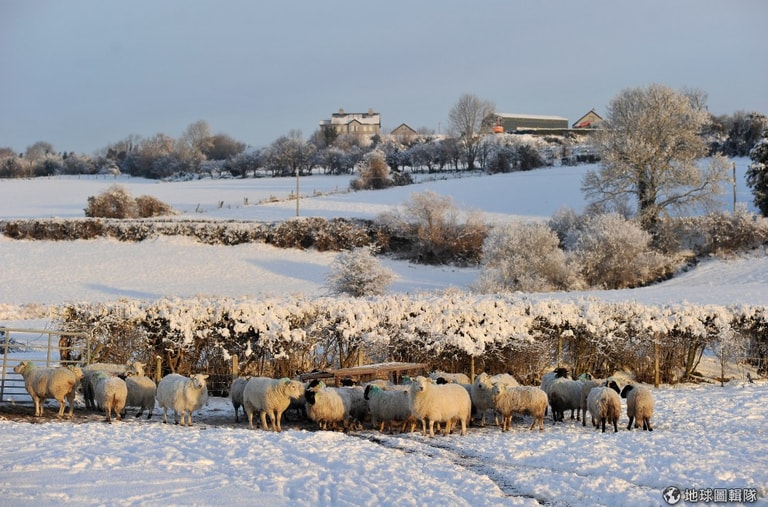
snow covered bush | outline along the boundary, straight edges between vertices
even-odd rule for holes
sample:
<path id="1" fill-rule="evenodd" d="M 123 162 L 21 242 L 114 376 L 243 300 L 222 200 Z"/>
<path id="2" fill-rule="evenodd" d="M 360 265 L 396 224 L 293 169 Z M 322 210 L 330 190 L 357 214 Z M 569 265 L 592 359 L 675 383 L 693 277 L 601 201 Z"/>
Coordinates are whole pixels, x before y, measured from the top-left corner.
<path id="1" fill-rule="evenodd" d="M 640 286 L 664 277 L 669 269 L 668 262 L 662 255 L 651 249 L 651 235 L 634 222 L 614 213 L 589 216 L 584 227 L 571 232 L 574 236 L 565 242 L 574 245 L 573 257 L 576 262 L 583 277 L 591 287 L 610 289 L 628 288 Z"/>
<path id="2" fill-rule="evenodd" d="M 579 289 L 583 285 L 577 275 L 567 261 L 565 253 L 560 249 L 557 235 L 546 224 L 537 223 L 512 222 L 492 227 L 483 244 L 483 256 L 481 273 L 477 286 L 479 291 L 487 293 L 506 291 L 515 291 L 536 292 Z"/>
<path id="3" fill-rule="evenodd" d="M 761 212 L 763 216 L 768 216 L 768 132 L 765 132 L 763 137 L 751 150 L 749 155 L 752 161 L 746 173 L 747 185 L 752 191 L 754 204 Z"/>
<path id="4" fill-rule="evenodd" d="M 350 181 L 350 186 L 353 190 L 374 189 L 382 189 L 392 185 L 390 178 L 390 170 L 383 152 L 376 150 L 366 154 L 358 166 L 358 176 Z"/>
<path id="5" fill-rule="evenodd" d="M 420 193 L 413 193 L 408 201 L 397 210 L 383 214 L 379 217 L 379 222 L 390 231 L 390 236 L 403 238 L 413 246 L 412 256 L 420 262 L 435 264 L 454 262 L 461 264 L 473 264 L 479 262 L 482 254 L 482 245 L 486 235 L 487 226 L 479 214 L 471 211 L 460 211 L 455 205 L 451 196 L 442 196 L 430 190 Z"/>
<path id="6" fill-rule="evenodd" d="M 348 251 L 339 253 L 331 267 L 326 280 L 331 292 L 337 294 L 346 294 L 356 297 L 379 295 L 384 294 L 396 275 L 392 270 L 383 266 L 374 256 L 373 248 L 361 247 Z"/>
<path id="7" fill-rule="evenodd" d="M 88 197 L 88 203 L 84 213 L 86 217 L 114 218 L 118 219 L 133 218 L 146 218 L 155 216 L 172 214 L 173 210 L 170 206 L 150 196 L 144 196 L 134 199 L 126 189 L 119 185 L 112 185 L 99 195 Z"/>

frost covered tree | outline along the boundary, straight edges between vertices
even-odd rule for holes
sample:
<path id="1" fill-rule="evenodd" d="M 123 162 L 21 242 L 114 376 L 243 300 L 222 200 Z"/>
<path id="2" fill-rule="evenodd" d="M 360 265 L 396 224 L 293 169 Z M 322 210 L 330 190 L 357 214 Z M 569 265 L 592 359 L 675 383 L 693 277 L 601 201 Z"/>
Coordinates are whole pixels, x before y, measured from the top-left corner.
<path id="1" fill-rule="evenodd" d="M 492 101 L 483 100 L 474 95 L 464 93 L 449 112 L 449 120 L 451 129 L 457 134 L 463 145 L 464 153 L 468 170 L 474 169 L 479 147 L 480 135 L 484 133 L 490 132 L 492 120 L 495 114 L 495 105 Z"/>
<path id="2" fill-rule="evenodd" d="M 747 170 L 746 175 L 746 181 L 753 194 L 753 202 L 763 215 L 768 217 L 768 137 L 763 137 L 750 152 L 750 157 L 752 161 Z"/>
<path id="3" fill-rule="evenodd" d="M 385 293 L 388 287 L 396 276 L 393 271 L 385 267 L 374 257 L 372 247 L 361 247 L 338 254 L 330 269 L 326 280 L 331 291 L 336 294 L 346 294 L 356 297 L 381 295 Z"/>
<path id="4" fill-rule="evenodd" d="M 619 93 L 609 104 L 605 121 L 594 137 L 595 146 L 601 155 L 600 169 L 596 171 L 588 171 L 582 183 L 582 189 L 593 204 L 614 205 L 629 201 L 636 202 L 636 211 L 644 230 L 654 233 L 660 214 L 669 210 L 714 204 L 714 198 L 722 192 L 722 185 L 729 180 L 728 165 L 723 157 L 714 157 L 706 169 L 699 168 L 698 161 L 707 155 L 708 147 L 699 133 L 710 117 L 704 106 L 704 94 L 699 91 L 678 91 L 663 85 L 653 84 L 646 87 L 627 89 Z"/>
<path id="5" fill-rule="evenodd" d="M 634 222 L 614 213 L 589 216 L 582 227 L 570 232 L 564 243 L 572 246 L 574 259 L 578 263 L 580 272 L 590 286 L 608 289 L 629 288 L 645 284 L 659 278 L 665 271 L 667 262 L 664 256 L 651 249 L 651 235 Z"/>
<path id="6" fill-rule="evenodd" d="M 582 288 L 578 275 L 569 266 L 564 252 L 559 246 L 559 239 L 555 232 L 543 223 L 512 222 L 494 227 L 489 233 L 483 244 L 483 258 L 480 276 L 477 286 L 479 291 L 489 293 L 508 291 L 537 292 L 559 290 L 570 290 Z"/>

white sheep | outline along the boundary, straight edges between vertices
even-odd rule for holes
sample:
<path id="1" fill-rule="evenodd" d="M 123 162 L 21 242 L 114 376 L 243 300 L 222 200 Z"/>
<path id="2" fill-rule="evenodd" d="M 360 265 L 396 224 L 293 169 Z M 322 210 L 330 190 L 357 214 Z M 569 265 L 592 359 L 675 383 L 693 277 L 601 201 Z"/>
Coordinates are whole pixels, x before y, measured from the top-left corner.
<path id="1" fill-rule="evenodd" d="M 538 422 L 539 430 L 543 432 L 543 422 L 544 416 L 548 403 L 548 398 L 545 392 L 538 387 L 532 386 L 510 386 L 503 383 L 495 383 L 492 389 L 492 394 L 496 411 L 502 415 L 502 431 L 507 431 L 510 427 L 513 414 L 528 415 L 533 416 L 533 422 L 529 429 L 533 430 Z"/>
<path id="2" fill-rule="evenodd" d="M 42 416 L 45 399 L 50 398 L 56 399 L 59 403 L 58 418 L 64 417 L 65 399 L 69 402 L 69 418 L 73 418 L 74 402 L 77 386 L 82 378 L 82 369 L 74 367 L 39 368 L 35 366 L 31 361 L 20 361 L 13 371 L 23 376 L 26 389 L 34 401 L 35 407 L 35 416 Z"/>
<path id="3" fill-rule="evenodd" d="M 244 397 L 244 389 L 250 377 L 237 377 L 232 382 L 230 386 L 230 399 L 234 408 L 235 416 L 235 422 L 239 422 L 239 417 L 238 413 L 241 406 L 243 406 Z M 243 412 L 245 415 L 245 410 L 243 407 Z"/>
<path id="4" fill-rule="evenodd" d="M 643 430 L 652 431 L 650 420 L 654 412 L 654 400 L 650 389 L 645 386 L 637 385 L 626 385 L 621 392 L 621 397 L 627 399 L 627 405 L 626 409 L 629 422 L 627 429 L 631 431 L 633 424 L 637 428 L 642 424 Z"/>
<path id="5" fill-rule="evenodd" d="M 430 379 L 437 381 L 439 379 L 444 379 L 446 383 L 471 384 L 471 380 L 466 374 L 460 373 L 449 373 L 441 371 L 435 371 L 429 374 Z"/>
<path id="6" fill-rule="evenodd" d="M 602 379 L 595 379 L 590 378 L 582 380 L 582 384 L 580 400 L 580 404 L 579 413 L 581 414 L 582 422 L 582 426 L 586 426 L 586 416 L 588 408 L 587 402 L 589 393 L 593 388 L 602 385 L 606 381 Z"/>
<path id="7" fill-rule="evenodd" d="M 492 379 L 488 374 L 483 372 L 477 375 L 471 385 L 470 390 L 472 409 L 477 413 L 480 418 L 480 425 L 485 426 L 486 415 L 489 410 L 494 410 L 494 404 L 492 395 L 493 383 Z"/>
<path id="8" fill-rule="evenodd" d="M 125 381 L 127 389 L 127 397 L 125 406 L 140 407 L 135 417 L 140 417 L 145 409 L 147 410 L 147 419 L 151 419 L 155 403 L 157 386 L 153 380 L 145 375 L 144 364 L 139 362 L 134 362 L 130 367 L 125 377 Z"/>
<path id="9" fill-rule="evenodd" d="M 360 426 L 367 414 L 367 403 L 364 397 L 364 388 L 357 386 L 336 388 L 327 386 L 322 382 L 314 380 L 307 386 L 304 394 L 306 402 L 307 416 L 318 424 L 321 429 L 327 429 L 341 423 L 345 431 Z"/>
<path id="10" fill-rule="evenodd" d="M 173 373 L 167 375 L 161 379 L 157 386 L 157 393 L 156 397 L 159 405 L 163 410 L 163 422 L 167 424 L 167 412 L 170 407 L 174 412 L 174 423 L 179 425 L 179 413 L 181 416 L 181 426 L 185 426 L 185 416 L 189 426 L 192 426 L 192 413 L 202 407 L 208 399 L 208 395 L 206 379 L 209 375 L 197 374 L 187 377 Z"/>
<path id="11" fill-rule="evenodd" d="M 106 416 L 105 421 L 111 423 L 112 419 L 112 412 L 114 410 L 117 420 L 122 420 L 121 414 L 126 404 L 128 393 L 126 382 L 119 377 L 110 374 L 104 371 L 97 371 L 92 374 L 91 379 L 94 386 L 94 400 L 104 409 Z"/>
<path id="12" fill-rule="evenodd" d="M 91 378 L 96 372 L 103 371 L 113 376 L 126 374 L 130 367 L 125 364 L 101 363 L 93 363 L 87 365 L 82 368 L 83 375 L 82 384 L 83 397 L 85 402 L 86 408 L 91 410 L 98 409 L 102 409 L 95 402 L 95 383 Z"/>
<path id="13" fill-rule="evenodd" d="M 571 419 L 574 419 L 574 412 L 579 410 L 581 405 L 581 390 L 584 382 L 577 380 L 573 380 L 559 375 L 549 386 L 549 403 L 552 409 L 553 422 L 564 421 L 564 414 L 566 410 L 571 410 Z"/>
<path id="14" fill-rule="evenodd" d="M 276 379 L 264 377 L 252 377 L 247 381 L 243 391 L 243 408 L 248 417 L 249 425 L 253 430 L 253 413 L 259 411 L 262 429 L 267 430 L 267 415 L 270 419 L 272 431 L 282 432 L 281 423 L 282 415 L 289 406 L 291 399 L 298 399 L 304 391 L 304 383 L 286 378 Z"/>
<path id="15" fill-rule="evenodd" d="M 621 414 L 621 403 L 619 395 L 620 390 L 617 384 L 613 381 L 608 381 L 605 386 L 599 386 L 592 389 L 589 393 L 587 401 L 588 408 L 592 419 L 592 423 L 595 428 L 601 427 L 603 432 L 605 432 L 606 422 L 612 424 L 616 433 L 618 431 L 617 424 L 619 418 Z"/>
<path id="16" fill-rule="evenodd" d="M 461 423 L 461 435 L 466 435 L 467 427 L 471 415 L 472 405 L 470 396 L 465 388 L 457 384 L 447 384 L 441 385 L 433 384 L 430 379 L 420 376 L 412 382 L 409 391 L 409 401 L 412 415 L 417 420 L 421 421 L 422 427 L 422 434 L 426 436 L 427 420 L 429 420 L 429 436 L 434 438 L 434 423 L 445 423 L 444 435 L 451 434 L 452 425 L 457 421 Z"/>
<path id="17" fill-rule="evenodd" d="M 392 433 L 393 422 L 400 422 L 400 432 L 404 432 L 407 424 L 412 418 L 407 390 L 395 388 L 391 389 L 384 389 L 377 385 L 370 384 L 365 387 L 364 396 L 368 403 L 368 409 L 370 413 L 372 425 L 375 429 L 380 422 L 379 432 L 383 432 L 386 424 L 389 423 L 390 431 Z"/>

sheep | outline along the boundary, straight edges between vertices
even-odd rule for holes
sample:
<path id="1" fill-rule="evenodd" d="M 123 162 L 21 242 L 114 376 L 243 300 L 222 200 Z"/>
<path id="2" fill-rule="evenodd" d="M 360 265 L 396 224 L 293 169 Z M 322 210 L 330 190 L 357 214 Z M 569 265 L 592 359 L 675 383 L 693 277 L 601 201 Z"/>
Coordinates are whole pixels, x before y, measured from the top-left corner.
<path id="1" fill-rule="evenodd" d="M 589 393 L 594 387 L 598 387 L 606 381 L 598 379 L 593 379 L 589 378 L 584 380 L 581 390 L 580 401 L 580 406 L 579 411 L 581 415 L 582 421 L 582 426 L 586 426 L 586 414 L 588 409 L 587 402 Z"/>
<path id="2" fill-rule="evenodd" d="M 465 374 L 461 373 L 448 373 L 440 371 L 435 371 L 430 373 L 429 377 L 436 381 L 442 378 L 448 383 L 471 384 L 472 382 L 469 377 Z"/>
<path id="3" fill-rule="evenodd" d="M 235 416 L 235 422 L 239 422 L 239 417 L 238 413 L 241 406 L 243 406 L 244 397 L 244 389 L 250 377 L 238 377 L 231 382 L 230 389 L 230 399 L 234 408 Z M 243 412 L 245 415 L 245 408 L 243 408 Z"/>
<path id="4" fill-rule="evenodd" d="M 94 398 L 94 392 L 95 384 L 92 380 L 92 375 L 99 371 L 103 371 L 114 376 L 115 375 L 126 374 L 129 368 L 127 364 L 97 363 L 93 363 L 87 365 L 82 368 L 83 375 L 82 384 L 83 397 L 85 402 L 86 408 L 92 410 L 102 408 L 96 405 Z"/>
<path id="5" fill-rule="evenodd" d="M 208 374 L 195 374 L 188 377 L 173 373 L 167 375 L 161 379 L 157 386 L 157 392 L 156 396 L 158 403 L 163 410 L 163 423 L 167 423 L 167 412 L 170 407 L 174 412 L 174 423 L 179 425 L 179 414 L 181 414 L 181 425 L 185 426 L 185 416 L 189 426 L 192 426 L 192 412 L 201 408 L 206 402 L 208 398 L 207 383 Z"/>
<path id="6" fill-rule="evenodd" d="M 364 394 L 364 398 L 368 403 L 368 407 L 371 417 L 371 422 L 374 429 L 380 421 L 379 431 L 383 433 L 386 422 L 390 427 L 390 432 L 392 432 L 393 422 L 397 421 L 401 422 L 400 428 L 400 432 L 404 431 L 407 424 L 412 418 L 407 390 L 399 389 L 386 390 L 376 385 L 369 384 L 365 387 Z"/>
<path id="7" fill-rule="evenodd" d="M 354 427 L 359 427 L 367 414 L 367 403 L 364 397 L 364 389 L 358 386 L 352 387 L 327 387 L 324 383 L 314 379 L 307 387 L 304 394 L 306 400 L 307 416 L 312 420 L 318 423 L 319 427 L 324 430 L 342 423 L 344 429 L 348 430 Z"/>
<path id="8" fill-rule="evenodd" d="M 409 389 L 409 402 L 412 414 L 415 419 L 421 421 L 422 427 L 422 435 L 426 436 L 427 420 L 429 420 L 429 436 L 434 438 L 434 426 L 436 422 L 445 424 L 444 434 L 451 434 L 452 424 L 458 420 L 461 424 L 461 435 L 466 435 L 467 427 L 471 414 L 472 404 L 470 396 L 465 388 L 460 385 L 454 384 L 437 385 L 432 383 L 430 379 L 420 376 L 415 378 Z"/>
<path id="9" fill-rule="evenodd" d="M 558 378 L 563 377 L 567 377 L 568 370 L 564 368 L 560 367 L 548 372 L 542 376 L 540 387 L 547 395 L 549 398 L 552 383 Z M 545 415 L 546 417 L 546 410 Z"/>
<path id="10" fill-rule="evenodd" d="M 543 431 L 543 424 L 544 414 L 548 404 L 548 398 L 545 392 L 541 388 L 533 386 L 512 386 L 502 383 L 494 383 L 492 390 L 492 395 L 494 402 L 495 410 L 502 415 L 502 432 L 507 431 L 509 428 L 513 414 L 529 415 L 533 416 L 533 422 L 529 429 L 533 430 L 538 422 L 539 424 L 539 430 Z"/>
<path id="11" fill-rule="evenodd" d="M 135 362 L 126 374 L 125 381 L 127 389 L 127 396 L 125 406 L 139 407 L 139 410 L 134 417 L 140 417 L 145 409 L 147 410 L 147 419 L 151 419 L 155 403 L 157 386 L 153 380 L 145 375 L 143 363 Z"/>
<path id="12" fill-rule="evenodd" d="M 117 420 L 122 420 L 122 412 L 126 404 L 128 393 L 128 389 L 125 381 L 104 371 L 96 371 L 90 376 L 94 386 L 94 400 L 104 409 L 106 416 L 105 421 L 111 423 L 112 419 L 111 415 L 114 410 Z"/>
<path id="13" fill-rule="evenodd" d="M 654 400 L 650 389 L 644 386 L 638 385 L 626 385 L 621 392 L 621 397 L 627 399 L 627 405 L 626 409 L 629 422 L 626 429 L 631 430 L 634 422 L 634 427 L 640 427 L 641 422 L 643 430 L 653 431 L 650 421 L 654 411 Z"/>
<path id="14" fill-rule="evenodd" d="M 492 395 L 492 391 L 493 383 L 490 376 L 486 373 L 481 373 L 475 377 L 471 385 L 470 392 L 470 396 L 473 410 L 480 415 L 480 425 L 485 427 L 485 419 L 488 410 L 494 410 L 494 405 Z"/>
<path id="15" fill-rule="evenodd" d="M 606 421 L 614 426 L 614 432 L 618 432 L 617 423 L 621 413 L 621 403 L 619 395 L 620 390 L 616 382 L 611 380 L 603 383 L 607 385 L 594 387 L 589 393 L 587 402 L 589 411 L 591 415 L 593 427 L 597 428 L 601 425 L 603 434 L 605 431 Z"/>
<path id="16" fill-rule="evenodd" d="M 583 385 L 583 381 L 569 379 L 564 376 L 559 376 L 549 385 L 549 403 L 552 409 L 553 422 L 564 421 L 564 412 L 571 409 L 571 419 L 574 419 L 574 411 L 579 411 L 581 404 L 581 390 Z M 565 369 L 559 369 L 558 375 L 562 375 Z"/>
<path id="17" fill-rule="evenodd" d="M 282 432 L 281 423 L 282 415 L 290 404 L 290 400 L 299 398 L 302 394 L 304 389 L 304 383 L 286 378 L 276 379 L 265 377 L 252 377 L 247 382 L 243 391 L 243 408 L 248 417 L 250 429 L 254 429 L 253 422 L 253 414 L 258 411 L 260 413 L 261 425 L 264 430 L 268 430 L 267 421 L 269 415 L 272 431 Z"/>
<path id="18" fill-rule="evenodd" d="M 46 398 L 55 398 L 59 403 L 58 419 L 64 417 L 65 399 L 69 402 L 69 418 L 73 418 L 74 402 L 76 395 L 76 388 L 82 377 L 82 369 L 74 367 L 38 368 L 30 361 L 25 360 L 20 362 L 12 371 L 23 376 L 26 389 L 34 401 L 35 407 L 35 417 L 43 416 L 43 406 Z"/>

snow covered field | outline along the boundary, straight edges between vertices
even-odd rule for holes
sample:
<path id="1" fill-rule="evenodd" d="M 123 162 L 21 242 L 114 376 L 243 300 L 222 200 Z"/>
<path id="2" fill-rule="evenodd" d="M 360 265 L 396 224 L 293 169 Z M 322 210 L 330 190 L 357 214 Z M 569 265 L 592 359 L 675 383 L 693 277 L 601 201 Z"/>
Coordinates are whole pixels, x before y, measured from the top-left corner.
<path id="1" fill-rule="evenodd" d="M 288 422 L 282 434 L 248 430 L 245 423 L 235 424 L 230 402 L 214 397 L 195 418 L 194 428 L 163 425 L 157 408 L 153 420 L 133 419 L 107 425 L 99 415 L 76 409 L 75 422 L 55 420 L 49 405 L 43 424 L 31 424 L 0 413 L 0 497 L 3 505 L 347 505 L 490 505 L 633 506 L 666 505 L 661 492 L 673 485 L 689 496 L 678 505 L 695 505 L 693 495 L 725 495 L 726 504 L 768 504 L 768 440 L 765 433 L 766 380 L 749 383 L 739 374 L 730 384 L 665 386 L 653 391 L 657 401 L 654 432 L 626 431 L 627 417 L 621 417 L 619 433 L 601 433 L 570 420 L 554 426 L 549 419 L 543 432 L 528 432 L 525 421 L 515 421 L 513 430 L 503 435 L 497 427 L 471 428 L 467 436 L 384 435 L 370 430 L 351 434 L 311 431 Z M 160 238 L 133 245 L 113 241 L 41 242 L 0 240 L 0 324 L 25 327 L 46 325 L 45 306 L 71 301 L 103 301 L 124 297 L 151 299 L 167 296 L 320 295 L 333 254 L 275 249 L 265 245 L 203 246 L 182 238 Z M 324 194 L 346 188 L 348 178 L 320 176 L 302 179 L 301 215 L 372 217 L 424 189 L 453 196 L 457 205 L 485 211 L 491 221 L 520 217 L 543 220 L 563 205 L 580 211 L 584 204 L 579 188 L 585 166 L 431 182 L 386 191 Z M 153 195 L 193 218 L 283 220 L 295 216 L 296 202 L 282 199 L 295 189 L 295 180 L 238 180 L 165 183 L 120 179 L 133 195 Z M 683 275 L 653 287 L 623 291 L 590 291 L 589 296 L 654 303 L 676 302 L 768 305 L 768 262 L 764 255 L 725 261 L 712 260 Z M 115 183 L 110 179 L 57 179 L 0 181 L 0 217 L 81 217 L 88 197 Z M 384 261 L 400 275 L 390 290 L 410 293 L 465 287 L 477 277 L 476 269 L 419 266 L 395 261 Z M 738 201 L 752 204 L 740 178 Z M 736 159 L 739 175 L 749 161 Z M 550 294 L 540 297 L 577 297 L 585 295 Z M 274 197 L 278 203 L 254 204 Z M 724 210 L 732 205 L 725 196 Z"/>

